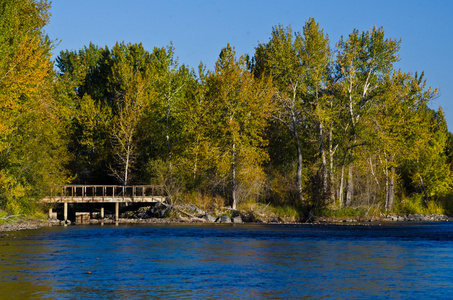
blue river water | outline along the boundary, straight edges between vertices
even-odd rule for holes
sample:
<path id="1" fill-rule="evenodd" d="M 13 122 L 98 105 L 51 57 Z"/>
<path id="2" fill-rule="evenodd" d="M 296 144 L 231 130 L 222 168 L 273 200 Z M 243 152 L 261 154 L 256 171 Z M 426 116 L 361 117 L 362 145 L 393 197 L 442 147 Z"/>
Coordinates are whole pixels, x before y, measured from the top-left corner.
<path id="1" fill-rule="evenodd" d="M 453 223 L 406 223 L 364 226 L 328 225 L 164 225 L 77 226 L 45 228 L 39 230 L 18 232 L 0 239 L 0 299 L 210 299 L 214 298 L 237 299 L 445 299 L 453 298 Z"/>

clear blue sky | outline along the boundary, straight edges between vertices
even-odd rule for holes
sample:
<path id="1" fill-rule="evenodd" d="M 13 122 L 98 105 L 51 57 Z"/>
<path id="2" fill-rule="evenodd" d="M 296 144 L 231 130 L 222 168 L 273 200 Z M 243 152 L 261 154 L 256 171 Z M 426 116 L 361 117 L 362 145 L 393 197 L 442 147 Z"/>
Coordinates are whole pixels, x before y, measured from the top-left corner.
<path id="1" fill-rule="evenodd" d="M 247 54 L 253 55 L 257 43 L 269 41 L 273 25 L 281 24 L 285 26 L 290 25 L 294 31 L 301 31 L 304 24 L 310 17 L 314 18 L 329 36 L 333 48 L 341 36 L 348 36 L 355 28 L 362 32 L 373 26 L 383 27 L 387 37 L 402 39 L 400 55 L 401 61 L 396 66 L 406 72 L 424 72 L 429 86 L 439 88 L 439 97 L 433 101 L 431 108 L 443 107 L 450 130 L 453 131 L 453 84 L 452 80 L 453 62 L 453 1 L 447 0 L 314 0 L 162 0 L 53 0 L 51 23 L 45 29 L 51 38 L 62 40 L 54 52 L 58 55 L 61 50 L 78 50 L 92 42 L 97 45 L 112 47 L 116 42 L 137 43 L 142 42 L 145 48 L 150 51 L 156 46 L 163 47 L 173 43 L 180 63 L 196 69 L 201 61 L 209 69 L 213 69 L 221 49 L 229 43 L 235 47 L 238 55 Z"/>

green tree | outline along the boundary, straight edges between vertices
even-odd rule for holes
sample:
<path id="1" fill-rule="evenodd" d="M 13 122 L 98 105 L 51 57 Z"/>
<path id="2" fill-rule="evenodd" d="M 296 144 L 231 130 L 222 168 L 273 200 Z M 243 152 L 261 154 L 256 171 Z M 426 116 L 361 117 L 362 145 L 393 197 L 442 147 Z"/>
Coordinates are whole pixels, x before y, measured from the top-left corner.
<path id="1" fill-rule="evenodd" d="M 235 56 L 235 49 L 228 45 L 221 52 L 215 67 L 215 71 L 208 74 L 207 82 L 208 88 L 207 94 L 208 104 L 207 108 L 209 124 L 207 128 L 211 146 L 218 156 L 214 162 L 217 172 L 230 184 L 232 205 L 234 210 L 240 200 L 238 196 L 239 186 L 243 185 L 245 189 L 250 188 L 262 180 L 262 174 L 261 163 L 267 159 L 267 153 L 263 147 L 266 143 L 264 132 L 272 107 L 272 89 L 269 81 L 262 79 L 255 79 L 251 73 L 247 71 L 246 56 L 241 56 L 238 61 Z"/>
<path id="2" fill-rule="evenodd" d="M 384 79 L 393 69 L 393 63 L 399 60 L 397 53 L 400 48 L 400 41 L 385 38 L 383 28 L 373 28 L 370 30 L 359 34 L 358 30 L 354 30 L 349 36 L 347 40 L 341 38 L 337 46 L 339 52 L 337 56 L 336 67 L 342 100 L 349 114 L 349 120 L 347 124 L 348 136 L 348 141 L 344 153 L 339 191 L 340 203 L 348 207 L 351 203 L 353 195 L 353 175 L 354 149 L 362 143 L 359 140 L 363 123 L 361 122 L 368 114 L 373 103 L 379 94 L 383 92 L 380 88 Z M 349 157 L 349 167 L 346 186 L 346 192 L 343 199 L 344 169 L 347 157 Z"/>
<path id="3" fill-rule="evenodd" d="M 321 200 L 324 201 L 327 195 L 328 189 L 331 185 L 331 176 L 328 176 L 328 170 L 325 144 L 328 143 L 329 150 L 332 146 L 332 140 L 328 134 L 332 132 L 333 102 L 327 90 L 329 81 L 331 61 L 331 51 L 329 45 L 329 40 L 314 19 L 309 19 L 305 24 L 300 40 L 300 60 L 303 65 L 303 83 L 305 87 L 303 91 L 303 97 L 308 106 L 305 109 L 307 117 L 313 124 L 314 135 L 318 142 L 319 156 L 321 160 Z"/>
<path id="4" fill-rule="evenodd" d="M 297 154 L 297 164 L 296 179 L 298 199 L 301 203 L 304 199 L 303 192 L 303 169 L 304 161 L 303 156 L 304 152 L 310 156 L 313 151 L 315 156 L 320 159 L 321 179 L 320 191 L 315 191 L 314 194 L 321 194 L 319 198 L 323 199 L 327 196 L 327 192 L 332 176 L 328 176 L 328 170 L 326 152 L 326 148 L 331 149 L 332 139 L 328 137 L 332 132 L 333 103 L 328 91 L 330 68 L 332 60 L 328 37 L 313 19 L 309 19 L 305 24 L 303 31 L 293 34 L 291 27 L 284 28 L 280 26 L 274 27 L 270 41 L 257 47 L 254 59 L 254 70 L 256 75 L 267 74 L 272 76 L 276 90 L 277 108 L 273 117 L 286 127 L 292 138 Z M 318 163 L 305 161 L 310 169 Z M 329 147 L 325 146 L 327 141 Z"/>
<path id="5" fill-rule="evenodd" d="M 55 87 L 57 100 L 61 104 L 69 138 L 68 150 L 73 154 L 73 159 L 69 165 L 77 183 L 107 183 L 111 180 L 108 175 L 108 163 L 111 159 L 112 155 L 109 130 L 111 129 L 110 123 L 114 112 L 113 107 L 115 106 L 113 90 L 109 84 L 109 78 L 112 78 L 112 61 L 110 51 L 107 47 L 103 49 L 92 44 L 77 51 L 62 51 L 56 60 L 56 65 L 59 70 Z"/>
<path id="6" fill-rule="evenodd" d="M 183 121 L 182 134 L 184 137 L 184 145 L 180 156 L 185 166 L 185 172 L 186 182 L 193 187 L 202 187 L 206 188 L 206 180 L 209 176 L 208 171 L 210 165 L 210 161 L 214 159 L 212 153 L 207 134 L 208 129 L 209 119 L 207 91 L 208 87 L 207 82 L 207 74 L 204 66 L 200 63 L 198 71 L 198 76 L 194 75 L 191 79 L 187 81 L 186 96 L 181 99 L 180 105 L 182 109 L 180 111 L 180 117 Z"/>
<path id="7" fill-rule="evenodd" d="M 397 71 L 392 76 L 388 75 L 383 83 L 383 92 L 373 107 L 369 118 L 370 122 L 368 128 L 372 131 L 367 134 L 372 139 L 368 142 L 373 148 L 374 152 L 378 154 L 385 181 L 385 207 L 387 211 L 392 210 L 394 203 L 394 194 L 395 196 L 397 170 L 400 164 L 406 159 L 419 160 L 421 154 L 417 149 L 424 146 L 430 138 L 430 127 L 431 120 L 426 117 L 426 113 L 427 105 L 437 92 L 423 91 L 424 85 L 422 82 L 422 77 L 419 78 Z"/>
<path id="8" fill-rule="evenodd" d="M 114 101 L 110 101 L 114 104 L 115 115 L 111 121 L 110 140 L 114 156 L 114 163 L 109 164 L 110 171 L 123 185 L 127 185 L 130 179 L 131 172 L 138 154 L 137 146 L 139 142 L 138 130 L 151 97 L 149 85 L 150 85 L 150 73 L 145 67 L 144 59 L 148 56 L 141 45 L 125 45 L 124 43 L 115 45 L 112 50 L 112 57 L 114 57 L 111 74 L 110 84 L 113 88 L 112 92 L 115 96 Z"/>
<path id="9" fill-rule="evenodd" d="M 107 47 L 100 48 L 92 44 L 78 51 L 63 51 L 57 59 L 57 66 L 60 70 L 57 87 L 60 101 L 66 105 L 66 115 L 71 138 L 69 148 L 77 158 L 71 165 L 79 183 L 101 183 L 112 182 L 111 175 L 118 181 L 125 185 L 130 180 L 134 162 L 141 153 L 137 147 L 142 139 L 139 133 L 144 116 L 145 108 L 149 106 L 153 99 L 151 88 L 152 72 L 151 55 L 145 50 L 141 44 L 133 44 L 117 43 L 111 50 Z"/>
<path id="10" fill-rule="evenodd" d="M 406 187 L 410 187 L 409 192 L 422 193 L 425 206 L 431 200 L 435 200 L 445 196 L 451 193 L 452 184 L 451 175 L 451 168 L 445 150 L 447 145 L 448 133 L 442 109 L 440 107 L 437 112 L 425 106 L 420 109 L 420 118 L 423 121 L 419 124 L 418 138 L 411 146 L 411 155 L 405 156 L 401 161 L 402 177 L 406 182 Z"/>
<path id="11" fill-rule="evenodd" d="M 296 181 L 298 200 L 303 201 L 302 179 L 303 165 L 303 145 L 301 139 L 301 132 L 305 122 L 303 111 L 304 101 L 300 98 L 301 92 L 300 90 L 305 89 L 303 82 L 304 69 L 299 56 L 302 37 L 298 33 L 294 41 L 292 27 L 284 28 L 280 25 L 273 28 L 272 36 L 269 42 L 265 44 L 261 44 L 257 47 L 254 59 L 255 63 L 254 69 L 256 76 L 271 75 L 273 79 L 274 86 L 276 87 L 275 96 L 277 100 L 276 111 L 274 114 L 274 118 L 281 122 L 288 130 L 291 135 L 295 147 L 297 152 L 297 162 Z"/>

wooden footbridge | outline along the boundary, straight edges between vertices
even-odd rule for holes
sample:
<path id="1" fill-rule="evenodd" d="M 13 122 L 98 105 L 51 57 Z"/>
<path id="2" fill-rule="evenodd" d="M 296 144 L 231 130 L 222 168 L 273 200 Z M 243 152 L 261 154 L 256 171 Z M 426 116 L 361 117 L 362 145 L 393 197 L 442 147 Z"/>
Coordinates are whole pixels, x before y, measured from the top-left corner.
<path id="1" fill-rule="evenodd" d="M 100 203 L 101 205 L 100 218 L 104 218 L 104 204 L 109 203 L 115 203 L 115 220 L 118 221 L 119 217 L 119 207 L 120 203 L 149 203 L 162 202 L 165 200 L 164 191 L 162 186 L 148 185 L 127 186 L 107 185 L 63 185 L 54 187 L 50 196 L 42 199 L 42 203 L 60 203 L 64 204 L 64 221 L 66 222 L 68 218 L 68 203 Z M 52 207 L 49 210 L 49 216 L 52 216 Z"/>

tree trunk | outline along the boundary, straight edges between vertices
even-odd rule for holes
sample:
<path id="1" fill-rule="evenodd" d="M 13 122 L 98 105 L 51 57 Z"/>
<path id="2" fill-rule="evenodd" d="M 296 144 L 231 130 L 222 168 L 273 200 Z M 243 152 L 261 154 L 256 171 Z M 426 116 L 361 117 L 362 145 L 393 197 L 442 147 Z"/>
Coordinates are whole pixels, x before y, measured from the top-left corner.
<path id="1" fill-rule="evenodd" d="M 292 133 L 296 147 L 297 151 L 297 168 L 296 183 L 297 187 L 298 199 L 302 205 L 304 200 L 302 188 L 302 179 L 303 159 L 302 150 L 298 134 L 297 125 L 296 119 L 293 112 L 292 117 L 292 121 L 293 129 Z"/>
<path id="2" fill-rule="evenodd" d="M 340 200 L 339 206 L 342 207 L 345 205 L 345 198 L 346 198 L 344 194 L 344 181 L 345 181 L 344 177 L 346 161 L 349 150 L 349 148 L 344 155 L 341 170 L 341 174 L 339 192 L 338 194 L 339 198 L 339 202 Z"/>
<path id="3" fill-rule="evenodd" d="M 348 176 L 346 184 L 345 204 L 346 207 L 348 207 L 351 205 L 353 194 L 353 167 L 351 161 L 348 168 Z"/>
<path id="4" fill-rule="evenodd" d="M 198 159 L 199 151 L 199 136 L 197 135 L 196 143 L 195 158 L 194 166 L 193 171 L 193 176 L 194 180 L 196 178 L 197 170 Z"/>
<path id="5" fill-rule="evenodd" d="M 394 197 L 394 176 L 395 168 L 396 167 L 392 166 L 389 168 L 388 177 L 387 197 L 386 202 L 386 211 L 389 211 L 393 209 Z"/>
<path id="6" fill-rule="evenodd" d="M 170 108 L 169 104 L 167 104 L 166 119 L 166 137 L 167 147 L 169 166 L 170 176 L 172 176 L 172 146 L 170 138 L 170 122 L 169 120 L 171 111 Z"/>
<path id="7" fill-rule="evenodd" d="M 232 159 L 232 198 L 233 202 L 232 205 L 232 209 L 236 209 L 237 203 L 237 198 L 236 191 L 237 187 L 236 180 L 236 172 L 235 155 L 236 147 L 235 142 L 233 142 Z"/>
<path id="8" fill-rule="evenodd" d="M 303 196 L 302 185 L 302 174 L 303 162 L 302 151 L 300 143 L 298 137 L 296 140 L 297 154 L 298 154 L 297 167 L 297 177 L 296 175 L 297 185 L 298 198 L 302 204 L 304 200 Z"/>
<path id="9" fill-rule="evenodd" d="M 330 201 L 330 203 L 334 203 L 335 199 L 334 186 L 334 174 L 333 170 L 334 164 L 334 152 L 332 142 L 333 144 L 332 138 L 333 132 L 332 134 L 332 130 L 330 127 L 329 134 L 329 141 L 328 139 L 329 147 L 329 161 L 328 182 L 328 190 Z"/>
<path id="10" fill-rule="evenodd" d="M 426 189 L 421 175 L 419 175 L 419 177 L 422 189 L 424 193 L 424 205 L 427 206 L 428 202 L 429 198 L 428 200 L 428 195 Z"/>
<path id="11" fill-rule="evenodd" d="M 340 200 L 339 206 L 342 207 L 344 206 L 343 190 L 344 182 L 344 174 L 345 162 L 344 160 L 342 166 L 341 170 L 340 185 L 338 193 L 339 197 L 339 202 Z"/>
<path id="12" fill-rule="evenodd" d="M 125 170 L 124 185 L 127 186 L 128 182 L 128 173 L 129 165 L 130 151 L 130 147 L 128 144 L 127 148 L 126 159 Z"/>
<path id="13" fill-rule="evenodd" d="M 320 122 L 319 129 L 320 149 L 322 161 L 322 200 L 324 204 L 326 201 L 327 192 L 328 184 L 327 166 L 326 155 L 324 147 L 324 141 L 323 124 L 324 123 Z"/>

